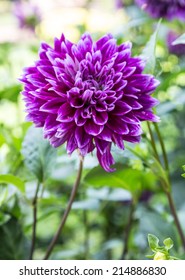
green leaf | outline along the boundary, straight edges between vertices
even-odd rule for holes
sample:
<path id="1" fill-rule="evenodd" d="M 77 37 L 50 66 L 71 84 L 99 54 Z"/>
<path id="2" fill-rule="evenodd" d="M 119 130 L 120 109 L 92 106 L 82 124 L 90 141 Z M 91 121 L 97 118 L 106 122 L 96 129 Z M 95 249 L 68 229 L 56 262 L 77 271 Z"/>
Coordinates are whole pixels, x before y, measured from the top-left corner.
<path id="1" fill-rule="evenodd" d="M 155 252 L 157 247 L 159 246 L 159 240 L 156 236 L 152 234 L 148 234 L 148 240 L 149 246 L 151 249 L 151 250 Z"/>
<path id="2" fill-rule="evenodd" d="M 139 170 L 131 168 L 125 167 L 124 165 L 118 164 L 116 166 L 115 164 L 116 170 L 117 171 L 110 173 L 108 173 L 103 170 L 100 166 L 94 168 L 85 176 L 84 180 L 90 185 L 94 187 L 101 187 L 106 186 L 116 188 L 122 188 L 127 190 L 132 193 L 133 196 L 138 197 L 142 191 L 146 189 L 150 189 L 154 186 L 155 180 L 155 176 L 149 171 Z M 124 195 L 123 198 L 124 200 Z"/>
<path id="3" fill-rule="evenodd" d="M 1 226 L 0 227 L 0 260 L 14 260 L 27 259 L 26 253 L 27 255 L 28 253 L 28 248 L 26 248 L 25 239 L 21 226 L 17 219 L 13 218 L 11 218 L 5 223 Z"/>
<path id="4" fill-rule="evenodd" d="M 18 188 L 21 192 L 25 192 L 25 185 L 24 183 L 20 178 L 10 174 L 4 174 L 0 175 L 0 183 L 12 184 L 13 185 Z"/>
<path id="5" fill-rule="evenodd" d="M 173 245 L 173 240 L 171 238 L 167 238 L 163 241 L 163 245 L 164 244 L 166 249 L 169 250 L 173 247 L 174 243 Z"/>
<path id="6" fill-rule="evenodd" d="M 179 37 L 173 42 L 172 41 L 172 45 L 185 44 L 185 33 Z"/>
<path id="7" fill-rule="evenodd" d="M 22 153 L 24 157 L 24 160 L 25 164 L 30 171 L 31 172 L 35 175 L 37 179 L 41 182 L 49 177 L 53 169 L 55 164 L 56 154 L 56 149 L 53 148 L 46 139 L 43 138 L 43 133 L 42 129 L 38 128 L 36 128 L 32 126 L 28 130 L 22 145 Z"/>
<path id="8" fill-rule="evenodd" d="M 145 61 L 146 59 L 146 64 L 145 68 L 144 73 L 148 73 L 153 74 L 155 73 L 156 63 L 156 58 L 155 53 L 157 37 L 161 21 L 161 19 L 158 23 L 157 27 L 155 31 L 151 36 L 148 42 L 142 52 L 141 58 L 142 57 Z"/>

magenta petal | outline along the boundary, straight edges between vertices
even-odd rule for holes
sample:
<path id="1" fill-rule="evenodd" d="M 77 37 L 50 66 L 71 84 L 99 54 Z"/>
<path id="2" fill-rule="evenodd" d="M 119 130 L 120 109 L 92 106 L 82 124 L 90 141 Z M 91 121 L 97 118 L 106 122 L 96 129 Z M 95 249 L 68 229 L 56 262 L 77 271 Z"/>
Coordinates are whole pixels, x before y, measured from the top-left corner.
<path id="1" fill-rule="evenodd" d="M 78 147 L 81 148 L 82 148 L 88 145 L 91 139 L 92 139 L 91 136 L 90 136 L 85 132 L 83 127 L 76 127 L 75 134 L 75 138 L 77 142 Z"/>
<path id="2" fill-rule="evenodd" d="M 126 114 L 132 110 L 132 107 L 130 106 L 125 102 L 121 101 L 117 101 L 115 104 L 115 108 L 111 113 L 115 115 L 122 115 Z"/>
<path id="3" fill-rule="evenodd" d="M 113 131 L 121 135 L 124 135 L 129 133 L 129 130 L 127 124 L 120 118 L 112 118 L 107 124 L 108 127 Z"/>
<path id="4" fill-rule="evenodd" d="M 115 163 L 113 158 L 110 152 L 110 146 L 108 146 L 104 154 L 101 154 L 99 150 L 97 148 L 97 157 L 101 166 L 106 170 L 104 171 L 111 172 L 115 171 L 115 169 L 110 168 L 111 165 Z"/>
<path id="5" fill-rule="evenodd" d="M 67 141 L 67 147 L 66 148 L 68 153 L 71 154 L 72 154 L 73 151 L 78 147 L 77 144 L 74 134 L 71 134 L 68 140 Z"/>
<path id="6" fill-rule="evenodd" d="M 97 136 L 98 138 L 106 141 L 112 142 L 112 132 L 108 127 L 104 126 L 104 128 L 101 133 Z"/>
<path id="7" fill-rule="evenodd" d="M 108 117 L 108 116 L 107 112 L 99 112 L 94 110 L 93 114 L 92 116 L 95 123 L 95 124 L 99 125 L 103 125 L 107 123 Z"/>
<path id="8" fill-rule="evenodd" d="M 74 118 L 74 109 L 72 108 L 71 107 L 69 103 L 64 103 L 60 108 L 58 111 L 58 114 L 57 121 L 64 122 L 71 122 Z"/>
<path id="9" fill-rule="evenodd" d="M 124 149 L 123 136 L 118 134 L 114 133 L 112 137 L 113 141 L 120 149 Z"/>
<path id="10" fill-rule="evenodd" d="M 40 111 L 45 112 L 51 113 L 53 114 L 57 114 L 60 107 L 62 105 L 61 98 L 56 98 L 54 99 L 49 101 L 42 106 L 40 107 Z"/>
<path id="11" fill-rule="evenodd" d="M 77 109 L 74 116 L 74 119 L 77 126 L 83 126 L 86 122 L 87 119 L 86 119 L 81 116 L 82 110 L 81 109 Z"/>
<path id="12" fill-rule="evenodd" d="M 95 143 L 97 150 L 100 150 L 98 151 L 102 154 L 104 154 L 107 148 L 110 144 L 110 142 L 107 142 L 103 140 L 101 140 L 97 138 L 95 138 Z"/>
<path id="13" fill-rule="evenodd" d="M 160 120 L 160 118 L 152 113 L 153 112 L 147 111 L 142 111 L 140 112 L 136 112 L 136 114 L 137 118 L 143 121 L 146 120 L 154 122 L 159 122 Z"/>
<path id="14" fill-rule="evenodd" d="M 103 125 L 98 125 L 94 123 L 91 121 L 87 121 L 84 126 L 86 132 L 90 135 L 95 136 L 99 135 L 102 131 L 104 127 Z"/>

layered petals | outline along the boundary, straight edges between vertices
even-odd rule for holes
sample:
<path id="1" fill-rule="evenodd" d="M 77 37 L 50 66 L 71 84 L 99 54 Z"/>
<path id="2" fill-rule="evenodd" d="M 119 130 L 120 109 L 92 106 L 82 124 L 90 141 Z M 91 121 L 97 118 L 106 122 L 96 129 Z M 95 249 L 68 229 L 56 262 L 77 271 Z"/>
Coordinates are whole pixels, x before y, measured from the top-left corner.
<path id="1" fill-rule="evenodd" d="M 142 74 L 145 63 L 141 58 L 131 56 L 132 43 L 126 42 L 118 46 L 115 40 L 111 34 L 105 35 L 96 42 L 94 42 L 89 34 L 84 34 L 78 43 L 74 44 L 67 40 L 63 34 L 60 39 L 55 38 L 53 48 L 42 42 L 39 54 L 39 60 L 35 62 L 35 65 L 24 69 L 24 73 L 20 80 L 24 85 L 23 95 L 26 107 L 27 119 L 34 122 L 36 126 L 43 127 L 45 136 L 55 148 L 66 143 L 66 149 L 69 155 L 77 148 L 82 157 L 96 149 L 96 155 L 101 166 L 109 173 L 115 170 L 110 166 L 115 163 L 111 153 L 111 147 L 113 143 L 121 149 L 124 149 L 124 141 L 139 143 L 142 132 L 141 122 L 146 120 L 154 122 L 160 120 L 153 114 L 152 109 L 159 102 L 150 95 L 158 85 L 158 81 L 151 75 Z"/>

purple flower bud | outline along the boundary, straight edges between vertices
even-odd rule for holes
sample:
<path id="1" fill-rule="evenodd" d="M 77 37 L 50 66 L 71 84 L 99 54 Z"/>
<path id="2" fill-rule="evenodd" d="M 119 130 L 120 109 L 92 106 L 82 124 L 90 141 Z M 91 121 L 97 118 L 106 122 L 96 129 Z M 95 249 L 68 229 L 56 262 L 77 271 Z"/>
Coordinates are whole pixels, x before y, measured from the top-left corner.
<path id="1" fill-rule="evenodd" d="M 105 35 L 96 42 L 93 42 L 90 34 L 84 34 L 77 44 L 72 43 L 66 39 L 63 34 L 60 39 L 55 39 L 53 48 L 45 43 L 42 42 L 39 53 L 39 58 L 34 65 L 25 69 L 21 80 L 24 85 L 23 95 L 26 107 L 27 119 L 34 122 L 37 127 L 43 127 L 44 135 L 55 148 L 67 142 L 66 150 L 69 154 L 78 149 L 82 157 L 96 149 L 97 158 L 102 167 L 108 172 L 113 171 L 110 167 L 114 162 L 111 152 L 112 142 L 121 149 L 124 149 L 124 141 L 135 143 L 139 143 L 142 132 L 141 125 L 141 121 L 150 121 L 155 122 L 160 119 L 152 113 L 152 107 L 159 103 L 151 95 L 159 83 L 152 75 L 142 74 L 145 64 L 141 58 L 137 57 L 132 57 L 131 52 L 132 46 L 130 42 L 126 42 L 118 46 L 115 40 L 111 34 Z"/>
<path id="2" fill-rule="evenodd" d="M 183 20 L 185 20 L 185 0 L 135 0 L 136 3 L 153 18 L 166 18 L 169 20 L 171 20 L 175 18 Z"/>

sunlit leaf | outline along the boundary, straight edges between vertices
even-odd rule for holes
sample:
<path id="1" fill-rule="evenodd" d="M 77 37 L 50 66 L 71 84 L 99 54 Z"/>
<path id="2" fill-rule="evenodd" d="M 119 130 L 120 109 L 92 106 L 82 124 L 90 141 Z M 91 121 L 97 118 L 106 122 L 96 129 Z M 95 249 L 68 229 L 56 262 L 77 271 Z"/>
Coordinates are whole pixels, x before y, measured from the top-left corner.
<path id="1" fill-rule="evenodd" d="M 156 58 L 155 53 L 157 38 L 158 33 L 161 21 L 162 20 L 160 20 L 157 26 L 155 31 L 151 36 L 148 42 L 143 50 L 141 57 L 146 61 L 146 64 L 144 72 L 146 73 L 153 74 L 154 74 L 156 65 Z"/>
<path id="2" fill-rule="evenodd" d="M 21 192 L 25 192 L 25 185 L 23 181 L 18 177 L 15 176 L 11 174 L 4 174 L 0 175 L 0 183 L 11 184 L 18 188 Z"/>
<path id="3" fill-rule="evenodd" d="M 154 251 L 156 250 L 156 249 L 159 245 L 159 240 L 156 236 L 152 234 L 148 234 L 148 240 L 149 246 L 153 252 Z"/>

